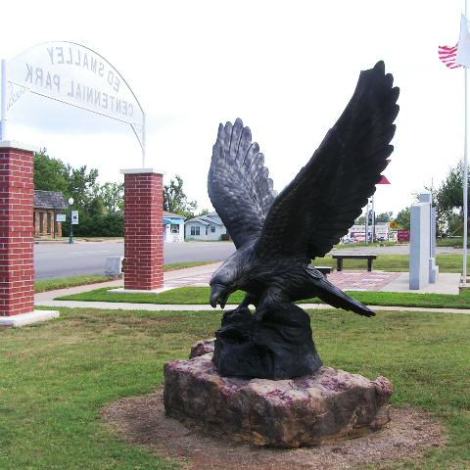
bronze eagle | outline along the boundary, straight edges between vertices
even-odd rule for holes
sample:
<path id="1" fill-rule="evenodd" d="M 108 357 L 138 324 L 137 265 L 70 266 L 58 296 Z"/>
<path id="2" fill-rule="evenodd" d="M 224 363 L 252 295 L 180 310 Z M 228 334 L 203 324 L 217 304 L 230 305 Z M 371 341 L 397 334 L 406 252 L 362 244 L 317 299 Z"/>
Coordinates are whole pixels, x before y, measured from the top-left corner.
<path id="1" fill-rule="evenodd" d="M 250 129 L 239 119 L 232 123 L 220 124 L 213 152 L 208 178 L 208 192 L 213 205 L 226 227 L 237 249 L 212 276 L 210 303 L 214 308 L 218 303 L 223 309 L 230 294 L 239 289 L 246 292 L 246 297 L 237 310 L 246 312 L 249 304 L 256 306 L 256 319 L 262 319 L 272 306 L 315 296 L 334 306 L 368 316 L 375 315 L 368 307 L 351 298 L 327 280 L 325 276 L 311 265 L 313 259 L 326 255 L 346 232 L 360 214 L 368 198 L 372 195 L 393 150 L 390 144 L 395 132 L 394 122 L 399 110 L 397 103 L 399 88 L 393 86 L 393 76 L 385 71 L 385 65 L 381 60 L 371 69 L 361 72 L 353 96 L 335 125 L 330 129 L 311 158 L 287 187 L 276 197 L 259 145 L 253 141 Z"/>

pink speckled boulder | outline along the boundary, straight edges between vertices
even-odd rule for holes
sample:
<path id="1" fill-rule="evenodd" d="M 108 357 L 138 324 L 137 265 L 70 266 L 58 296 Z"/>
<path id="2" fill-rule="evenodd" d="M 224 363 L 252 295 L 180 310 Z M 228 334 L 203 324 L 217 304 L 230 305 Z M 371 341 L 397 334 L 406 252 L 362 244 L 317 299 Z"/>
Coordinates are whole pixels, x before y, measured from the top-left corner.
<path id="1" fill-rule="evenodd" d="M 213 353 L 214 352 L 214 348 L 215 338 L 210 339 L 206 340 L 201 340 L 197 342 L 192 346 L 191 351 L 189 357 L 189 359 L 209 353 Z"/>
<path id="2" fill-rule="evenodd" d="M 323 366 L 315 375 L 288 380 L 245 379 L 222 377 L 218 374 L 212 362 L 211 352 L 187 360 L 173 361 L 165 365 L 165 377 L 164 400 L 167 415 L 188 423 L 201 427 L 211 434 L 229 435 L 237 440 L 261 446 L 290 447 L 317 445 L 323 441 L 360 433 L 370 429 L 377 430 L 388 421 L 387 404 L 392 393 L 392 384 L 387 378 L 380 377 L 373 381 L 359 375 Z"/>

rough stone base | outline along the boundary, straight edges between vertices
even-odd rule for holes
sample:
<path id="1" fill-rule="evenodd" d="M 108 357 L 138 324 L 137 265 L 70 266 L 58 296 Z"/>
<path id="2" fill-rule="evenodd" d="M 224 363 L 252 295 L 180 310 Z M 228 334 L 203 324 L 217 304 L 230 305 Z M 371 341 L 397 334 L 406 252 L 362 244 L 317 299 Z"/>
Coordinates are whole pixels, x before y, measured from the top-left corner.
<path id="1" fill-rule="evenodd" d="M 196 424 L 212 434 L 228 434 L 237 440 L 261 446 L 271 446 L 289 448 L 316 445 L 329 440 L 350 435 L 359 435 L 370 430 L 377 430 L 389 421 L 387 403 L 392 393 L 392 384 L 387 378 L 380 377 L 373 381 L 359 375 L 324 366 L 314 375 L 289 380 L 247 379 L 220 377 L 212 362 L 212 353 L 207 353 L 189 360 L 173 361 L 165 365 L 164 405 L 167 415 L 185 422 Z"/>

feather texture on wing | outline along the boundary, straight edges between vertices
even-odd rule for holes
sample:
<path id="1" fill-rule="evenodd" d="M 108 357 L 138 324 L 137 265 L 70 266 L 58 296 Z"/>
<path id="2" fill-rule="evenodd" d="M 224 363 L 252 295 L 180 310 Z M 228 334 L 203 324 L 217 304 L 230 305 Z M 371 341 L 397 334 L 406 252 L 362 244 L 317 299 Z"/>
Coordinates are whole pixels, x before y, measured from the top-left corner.
<path id="1" fill-rule="evenodd" d="M 392 74 L 385 74 L 384 62 L 378 62 L 374 68 L 361 72 L 355 92 L 340 118 L 329 132 L 306 166 L 302 168 L 296 177 L 280 194 L 270 208 L 261 236 L 255 247 L 257 254 L 263 257 L 282 256 L 294 256 L 308 259 L 323 256 L 338 242 L 359 215 L 368 198 L 372 195 L 393 150 L 390 143 L 395 131 L 394 121 L 398 113 L 397 99 L 400 90 L 393 86 Z"/>
<path id="2" fill-rule="evenodd" d="M 227 229 L 237 248 L 260 235 L 266 215 L 274 199 L 272 187 L 272 181 L 268 176 L 268 171 L 264 164 L 264 158 L 257 143 L 253 142 L 250 129 L 243 126 L 241 119 L 237 119 L 233 125 L 229 122 L 224 126 L 220 123 L 216 142 L 213 148 L 212 159 L 208 179 L 208 191 L 212 203 Z"/>

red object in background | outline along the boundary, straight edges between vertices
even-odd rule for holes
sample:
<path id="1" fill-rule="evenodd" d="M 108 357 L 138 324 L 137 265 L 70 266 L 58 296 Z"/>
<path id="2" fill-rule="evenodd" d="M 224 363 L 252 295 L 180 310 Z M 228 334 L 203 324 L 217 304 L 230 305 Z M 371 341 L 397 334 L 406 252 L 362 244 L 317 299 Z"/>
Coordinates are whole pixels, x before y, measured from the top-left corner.
<path id="1" fill-rule="evenodd" d="M 389 180 L 388 180 L 386 176 L 382 175 L 381 174 L 381 178 L 377 184 L 391 184 Z"/>
<path id="2" fill-rule="evenodd" d="M 398 242 L 409 242 L 410 240 L 410 231 L 408 230 L 398 230 L 397 234 L 397 238 Z"/>
<path id="3" fill-rule="evenodd" d="M 458 43 L 454 46 L 438 46 L 438 57 L 448 68 L 453 69 L 458 68 L 463 66 L 459 64 L 457 62 Z"/>

